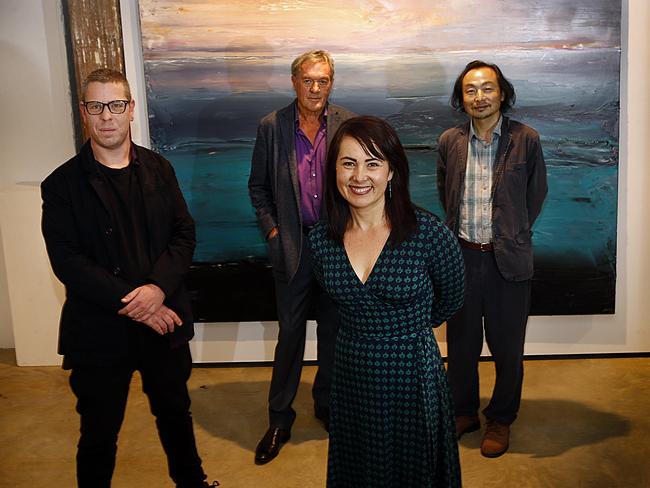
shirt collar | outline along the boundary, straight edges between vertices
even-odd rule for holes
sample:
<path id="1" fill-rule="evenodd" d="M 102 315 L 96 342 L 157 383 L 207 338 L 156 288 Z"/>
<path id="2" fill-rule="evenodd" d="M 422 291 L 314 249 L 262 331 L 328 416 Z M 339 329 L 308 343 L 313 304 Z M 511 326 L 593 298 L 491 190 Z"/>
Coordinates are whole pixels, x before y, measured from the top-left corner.
<path id="1" fill-rule="evenodd" d="M 503 116 L 501 114 L 497 123 L 494 127 L 492 132 L 498 136 L 500 137 L 501 135 L 502 124 L 503 120 Z M 474 129 L 473 124 L 473 120 L 471 120 L 470 123 L 470 140 L 475 137 L 477 138 L 475 139 L 480 139 L 477 135 Z"/>
<path id="2" fill-rule="evenodd" d="M 328 105 L 326 105 L 323 111 L 322 116 L 322 125 L 326 124 L 327 120 L 328 112 Z M 295 113 L 295 124 L 296 130 L 299 126 L 299 113 L 297 108 L 296 106 Z"/>

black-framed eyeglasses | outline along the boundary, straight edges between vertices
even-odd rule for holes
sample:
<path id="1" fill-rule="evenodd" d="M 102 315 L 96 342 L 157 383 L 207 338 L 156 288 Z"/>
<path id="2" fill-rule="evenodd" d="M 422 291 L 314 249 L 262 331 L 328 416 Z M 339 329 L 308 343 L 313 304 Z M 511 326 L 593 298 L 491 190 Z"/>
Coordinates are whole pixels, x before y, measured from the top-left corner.
<path id="1" fill-rule="evenodd" d="M 103 113 L 105 107 L 108 107 L 109 111 L 113 114 L 120 114 L 124 113 L 126 109 L 130 102 L 129 100 L 115 100 L 105 103 L 97 101 L 84 101 L 82 102 L 88 114 L 93 115 L 99 115 Z"/>

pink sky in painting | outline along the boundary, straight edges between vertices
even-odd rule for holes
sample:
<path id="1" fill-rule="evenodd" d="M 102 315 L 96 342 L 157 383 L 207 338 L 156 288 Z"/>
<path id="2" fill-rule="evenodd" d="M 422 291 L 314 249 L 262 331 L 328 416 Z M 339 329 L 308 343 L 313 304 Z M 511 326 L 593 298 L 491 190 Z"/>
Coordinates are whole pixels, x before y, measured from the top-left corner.
<path id="1" fill-rule="evenodd" d="M 559 47 L 570 48 L 616 46 L 620 43 L 608 29 L 608 0 L 510 0 L 488 2 L 476 0 L 247 0 L 210 1 L 199 0 L 140 0 L 144 56 L 165 53 L 172 57 L 179 51 L 214 51 L 229 55 L 294 54 L 297 46 L 325 48 L 335 52 L 379 54 L 448 50 L 525 47 Z"/>

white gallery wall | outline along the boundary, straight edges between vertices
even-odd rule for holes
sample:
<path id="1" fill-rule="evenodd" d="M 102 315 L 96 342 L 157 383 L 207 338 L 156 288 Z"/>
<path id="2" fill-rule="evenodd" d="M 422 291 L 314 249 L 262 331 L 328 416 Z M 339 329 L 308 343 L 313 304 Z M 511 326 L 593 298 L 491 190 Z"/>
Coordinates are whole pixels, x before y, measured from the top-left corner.
<path id="1" fill-rule="evenodd" d="M 40 232 L 40 197 L 37 185 L 51 170 L 74 154 L 73 133 L 64 37 L 60 3 L 48 0 L 4 0 L 0 6 L 0 100 L 6 111 L 0 121 L 2 143 L 0 147 L 0 326 L 0 348 L 16 347 L 19 365 L 59 364 L 56 347 L 59 310 L 63 299 L 63 289 L 49 269 Z M 622 33 L 620 166 L 619 171 L 618 243 L 616 315 L 530 317 L 526 348 L 526 354 L 556 354 L 650 352 L 650 296 L 645 285 L 650 272 L 650 255 L 644 246 L 650 239 L 650 219 L 646 215 L 650 202 L 650 174 L 646 157 L 650 152 L 650 98 L 646 84 L 650 76 L 650 3 L 645 0 L 625 0 L 623 4 Z M 271 360 L 278 326 L 272 322 L 197 324 L 197 335 L 192 345 L 195 362 Z M 149 145 L 137 8 L 133 0 L 121 0 L 127 73 L 133 89 L 139 115 L 134 124 L 133 137 L 138 144 Z M 315 334 L 310 323 L 306 359 L 315 357 Z M 443 354 L 445 350 L 445 336 L 443 328 L 437 332 Z"/>
<path id="2" fill-rule="evenodd" d="M 27 364 L 50 364 L 61 362 L 56 353 L 58 311 L 64 293 L 51 274 L 40 235 L 40 198 L 38 184 L 59 164 L 73 155 L 75 151 L 63 22 L 60 2 L 51 0 L 3 0 L 0 5 L 0 102 L 3 112 L 0 122 L 0 304 L 0 348 L 19 346 Z"/>

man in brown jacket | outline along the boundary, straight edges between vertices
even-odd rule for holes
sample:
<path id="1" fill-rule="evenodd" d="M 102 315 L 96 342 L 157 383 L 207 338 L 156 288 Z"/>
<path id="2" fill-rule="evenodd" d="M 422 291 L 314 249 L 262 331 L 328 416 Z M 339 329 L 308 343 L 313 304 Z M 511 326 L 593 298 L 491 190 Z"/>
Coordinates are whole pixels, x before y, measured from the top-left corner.
<path id="1" fill-rule="evenodd" d="M 466 270 L 466 289 L 464 306 L 448 323 L 447 331 L 448 351 L 448 375 L 455 406 L 457 436 L 480 429 L 478 363 L 483 343 L 483 332 L 496 365 L 496 382 L 491 400 L 483 411 L 487 424 L 481 447 L 482 455 L 495 458 L 506 452 L 509 445 L 510 425 L 516 418 L 520 403 L 523 377 L 523 357 L 525 333 L 530 303 L 530 282 L 533 272 L 532 228 L 547 193 L 546 169 L 539 137 L 536 131 L 503 115 L 515 102 L 514 88 L 496 65 L 477 60 L 468 64 L 456 80 L 451 100 L 452 106 L 471 117 L 467 123 L 444 132 L 439 139 L 438 190 L 446 216 L 446 223 L 458 237 L 463 253 Z"/>

